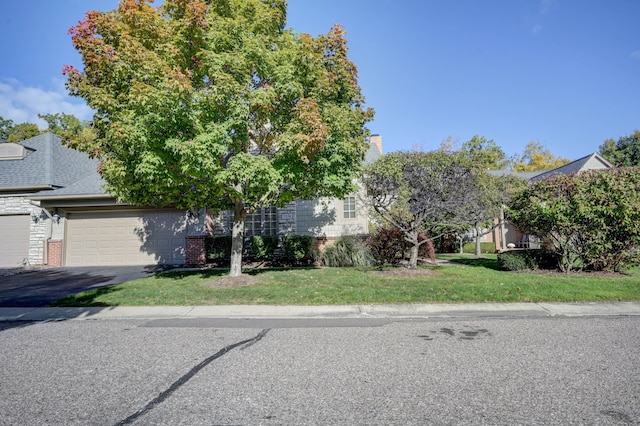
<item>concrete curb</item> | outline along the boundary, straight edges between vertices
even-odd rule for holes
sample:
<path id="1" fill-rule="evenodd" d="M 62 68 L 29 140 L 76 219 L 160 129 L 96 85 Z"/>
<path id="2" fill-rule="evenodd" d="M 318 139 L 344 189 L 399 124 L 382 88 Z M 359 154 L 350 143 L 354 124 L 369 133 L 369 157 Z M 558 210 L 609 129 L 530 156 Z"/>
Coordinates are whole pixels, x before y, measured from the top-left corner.
<path id="1" fill-rule="evenodd" d="M 286 319 L 303 318 L 386 318 L 390 319 L 431 318 L 500 317 L 545 317 L 568 316 L 640 316 L 640 302 L 606 302 L 602 303 L 499 303 L 459 304 L 351 305 L 329 306 L 288 306 L 242 305 L 196 306 L 91 307 L 83 308 L 65 307 L 49 308 L 0 308 L 0 321 L 88 320 L 135 319 L 195 318 L 244 318 L 248 319 L 261 318 Z"/>

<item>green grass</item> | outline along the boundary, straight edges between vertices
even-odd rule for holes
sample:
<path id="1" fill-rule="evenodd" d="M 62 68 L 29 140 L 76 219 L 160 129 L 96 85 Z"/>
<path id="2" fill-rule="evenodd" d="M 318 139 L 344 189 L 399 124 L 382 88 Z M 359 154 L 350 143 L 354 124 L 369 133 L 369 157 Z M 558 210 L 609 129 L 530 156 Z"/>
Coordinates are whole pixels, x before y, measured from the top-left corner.
<path id="1" fill-rule="evenodd" d="M 248 286 L 232 288 L 215 288 L 210 284 L 227 275 L 226 270 L 170 271 L 146 278 L 70 296 L 53 303 L 52 306 L 104 306 L 185 305 L 261 304 L 284 305 L 418 303 L 513 302 L 640 301 L 640 268 L 629 270 L 626 276 L 599 276 L 538 273 L 517 273 L 500 271 L 495 256 L 480 259 L 459 255 L 442 257 L 460 262 L 460 265 L 429 267 L 433 274 L 418 276 L 400 276 L 393 274 L 382 274 L 375 268 L 306 268 L 245 270 L 247 274 L 253 275 L 259 282 Z"/>

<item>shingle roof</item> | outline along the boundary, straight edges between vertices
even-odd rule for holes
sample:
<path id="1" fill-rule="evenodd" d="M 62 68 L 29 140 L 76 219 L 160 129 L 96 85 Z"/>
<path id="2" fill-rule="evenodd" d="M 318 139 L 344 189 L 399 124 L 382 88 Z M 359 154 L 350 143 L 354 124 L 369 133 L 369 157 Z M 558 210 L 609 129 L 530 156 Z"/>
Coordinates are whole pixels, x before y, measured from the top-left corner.
<path id="1" fill-rule="evenodd" d="M 595 169 L 612 168 L 614 166 L 598 153 L 593 153 L 552 170 L 538 174 L 531 180 L 540 180 L 559 174 L 565 174 L 567 175 L 580 172 L 587 169 L 585 167 L 588 163 L 589 165 L 588 169 Z"/>
<path id="2" fill-rule="evenodd" d="M 542 173 L 538 171 L 534 172 L 516 172 L 509 170 L 488 170 L 487 173 L 497 177 L 512 176 L 520 178 L 524 180 L 529 180 Z"/>
<path id="3" fill-rule="evenodd" d="M 97 171 L 98 162 L 89 158 L 87 154 L 62 145 L 60 137 L 51 133 L 47 133 L 25 140 L 19 143 L 30 151 L 23 159 L 0 160 L 0 192 L 19 192 L 39 191 L 52 195 L 58 191 L 64 191 L 65 195 L 76 194 L 100 194 L 104 193 L 99 175 Z"/>

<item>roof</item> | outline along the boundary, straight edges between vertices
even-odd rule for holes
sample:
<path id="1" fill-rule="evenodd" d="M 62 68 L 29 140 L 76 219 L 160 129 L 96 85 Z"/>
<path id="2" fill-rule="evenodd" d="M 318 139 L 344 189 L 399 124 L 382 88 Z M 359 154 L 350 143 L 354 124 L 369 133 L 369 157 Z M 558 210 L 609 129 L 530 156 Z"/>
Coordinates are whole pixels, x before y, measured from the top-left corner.
<path id="1" fill-rule="evenodd" d="M 509 170 L 488 170 L 487 173 L 497 177 L 512 176 L 520 178 L 524 180 L 530 180 L 541 173 L 539 171 L 533 172 L 516 172 Z"/>
<path id="2" fill-rule="evenodd" d="M 615 166 L 597 153 L 593 153 L 552 170 L 545 172 L 543 172 L 532 178 L 532 180 L 540 180 L 559 174 L 563 174 L 567 175 L 577 173 L 588 170 L 613 168 Z"/>
<path id="3" fill-rule="evenodd" d="M 14 159 L 0 160 L 0 192 L 11 193 L 37 192 L 41 194 L 53 195 L 59 190 L 66 195 L 79 194 L 104 194 L 102 187 L 104 183 L 97 172 L 98 162 L 92 159 L 85 153 L 67 147 L 62 144 L 60 137 L 51 133 L 45 133 L 18 143 L 17 145 L 24 147 L 25 155 Z"/>
<path id="4" fill-rule="evenodd" d="M 500 177 L 505 176 L 515 176 L 526 180 L 530 180 L 534 181 L 543 179 L 558 174 L 570 174 L 577 173 L 588 170 L 603 169 L 613 168 L 615 166 L 598 153 L 593 153 L 554 169 L 548 171 L 522 172 L 514 172 L 510 170 L 489 170 L 488 173 L 494 176 Z"/>

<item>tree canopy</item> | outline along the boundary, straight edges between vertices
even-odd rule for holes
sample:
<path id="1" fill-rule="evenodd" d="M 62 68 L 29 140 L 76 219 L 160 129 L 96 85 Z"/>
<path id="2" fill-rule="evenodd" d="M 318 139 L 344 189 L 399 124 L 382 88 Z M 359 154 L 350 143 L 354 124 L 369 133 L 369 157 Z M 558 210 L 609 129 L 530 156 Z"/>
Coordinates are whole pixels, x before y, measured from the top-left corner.
<path id="1" fill-rule="evenodd" d="M 514 157 L 513 162 L 513 171 L 520 172 L 545 171 L 554 169 L 570 162 L 570 160 L 561 157 L 557 157 L 547 148 L 538 142 L 532 141 L 526 145 L 523 155 Z"/>
<path id="2" fill-rule="evenodd" d="M 464 143 L 461 148 L 461 151 L 473 164 L 482 169 L 489 170 L 496 170 L 505 168 L 507 165 L 506 155 L 502 148 L 497 145 L 493 139 L 487 140 L 485 136 L 474 135 L 472 139 Z"/>
<path id="3" fill-rule="evenodd" d="M 410 268 L 416 268 L 419 246 L 430 241 L 422 236 L 433 238 L 438 230 L 455 230 L 460 228 L 461 223 L 466 223 L 469 205 L 473 198 L 476 176 L 462 155 L 439 151 L 427 152 L 397 152 L 385 154 L 368 167 L 364 175 L 363 182 L 368 195 L 371 208 L 381 219 L 399 229 L 407 242 L 411 244 Z"/>
<path id="4" fill-rule="evenodd" d="M 9 142 L 19 142 L 41 134 L 46 132 L 50 132 L 58 135 L 63 138 L 69 138 L 79 134 L 87 129 L 87 123 L 81 121 L 71 114 L 61 113 L 53 114 L 38 114 L 38 117 L 46 121 L 48 125 L 48 128 L 41 130 L 36 123 L 26 123 L 14 124 L 12 119 L 6 120 L 0 116 L 0 139 Z"/>
<path id="5" fill-rule="evenodd" d="M 373 110 L 365 108 L 355 66 L 349 59 L 344 29 L 338 26 L 316 37 L 286 29 L 286 2 L 282 0 L 167 0 L 154 9 L 148 0 L 122 0 L 117 9 L 109 12 L 90 11 L 70 32 L 73 44 L 83 58 L 84 70 L 65 65 L 69 94 L 84 98 L 95 111 L 91 132 L 70 140 L 71 145 L 88 152 L 101 160 L 101 172 L 114 196 L 133 204 L 170 205 L 187 208 L 204 207 L 234 210 L 231 276 L 241 274 L 242 236 L 245 216 L 263 206 L 283 204 L 297 197 L 343 196 L 351 191 L 367 148 L 365 124 L 373 118 Z"/>
<path id="6" fill-rule="evenodd" d="M 617 141 L 613 139 L 607 139 L 599 148 L 599 152 L 608 160 L 617 166 L 623 167 L 627 166 L 632 167 L 640 166 L 640 130 L 635 130 L 631 135 L 619 137 Z"/>
<path id="7" fill-rule="evenodd" d="M 636 168 L 618 168 L 616 169 L 587 171 L 576 175 L 560 174 L 535 182 L 514 197 L 509 206 L 509 216 L 516 226 L 522 230 L 533 233 L 548 242 L 550 248 L 560 256 L 559 268 L 567 272 L 574 268 L 617 271 L 640 260 L 640 201 L 640 170 Z"/>

